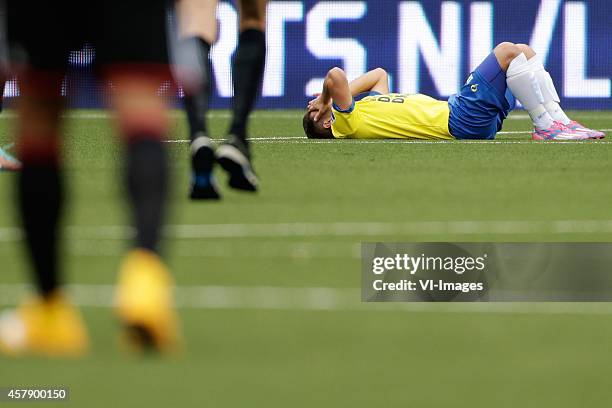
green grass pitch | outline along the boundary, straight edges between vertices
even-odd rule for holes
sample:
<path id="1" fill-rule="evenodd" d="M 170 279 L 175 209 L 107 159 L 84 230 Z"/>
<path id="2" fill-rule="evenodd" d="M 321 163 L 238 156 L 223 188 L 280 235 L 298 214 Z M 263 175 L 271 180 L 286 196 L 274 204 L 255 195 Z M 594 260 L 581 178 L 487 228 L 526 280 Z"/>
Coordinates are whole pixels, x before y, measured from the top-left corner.
<path id="1" fill-rule="evenodd" d="M 366 241 L 612 241 L 612 112 L 576 112 L 572 115 L 587 126 L 608 130 L 608 140 L 584 143 L 530 143 L 528 121 L 522 112 L 513 113 L 496 142 L 419 143 L 384 141 L 309 141 L 302 138 L 300 111 L 257 111 L 251 120 L 255 165 L 263 183 L 257 196 L 228 191 L 223 173 L 218 172 L 224 198 L 220 203 L 194 203 L 186 200 L 189 177 L 185 119 L 176 112 L 169 145 L 173 183 L 165 253 L 176 278 L 187 350 L 175 358 L 141 358 L 123 355 L 116 345 L 116 324 L 107 303 L 120 259 L 127 246 L 126 207 L 121 198 L 121 146 L 114 140 L 111 121 L 100 111 L 74 111 L 66 122 L 66 172 L 70 201 L 65 214 L 63 257 L 68 282 L 83 310 L 94 344 L 90 356 L 74 361 L 0 358 L 0 386 L 65 386 L 71 389 L 70 403 L 56 406 L 95 407 L 126 406 L 157 407 L 522 407 L 608 407 L 612 404 L 611 309 L 603 304 L 543 308 L 537 305 L 426 305 L 422 307 L 360 304 L 359 242 Z M 0 173 L 0 307 L 13 305 L 29 275 L 20 245 L 12 195 L 15 174 Z M 217 110 L 209 115 L 213 136 L 221 139 L 229 118 L 227 112 Z M 10 142 L 15 117 L 10 113 L 0 118 L 0 146 Z"/>

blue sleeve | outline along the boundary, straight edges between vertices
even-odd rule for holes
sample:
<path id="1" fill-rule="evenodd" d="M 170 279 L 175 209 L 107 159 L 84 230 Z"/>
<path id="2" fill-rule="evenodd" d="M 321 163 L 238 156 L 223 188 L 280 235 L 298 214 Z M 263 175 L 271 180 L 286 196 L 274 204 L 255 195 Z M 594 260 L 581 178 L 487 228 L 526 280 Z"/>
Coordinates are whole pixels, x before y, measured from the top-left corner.
<path id="1" fill-rule="evenodd" d="M 338 112 L 345 113 L 349 113 L 353 111 L 355 107 L 355 100 L 353 99 L 351 104 L 349 108 L 345 109 L 342 109 L 338 107 L 334 102 L 332 105 L 333 109 L 337 111 Z"/>

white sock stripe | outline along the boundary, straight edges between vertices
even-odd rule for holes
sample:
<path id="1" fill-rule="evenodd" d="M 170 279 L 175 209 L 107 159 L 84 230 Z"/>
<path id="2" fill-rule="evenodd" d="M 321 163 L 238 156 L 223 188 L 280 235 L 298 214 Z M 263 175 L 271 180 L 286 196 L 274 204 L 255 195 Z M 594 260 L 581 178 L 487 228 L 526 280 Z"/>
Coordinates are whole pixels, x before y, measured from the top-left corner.
<path id="1" fill-rule="evenodd" d="M 190 146 L 192 154 L 195 154 L 200 148 L 205 146 L 208 147 L 212 148 L 213 147 L 212 140 L 208 137 L 202 134 L 202 135 L 197 137 L 192 141 Z"/>

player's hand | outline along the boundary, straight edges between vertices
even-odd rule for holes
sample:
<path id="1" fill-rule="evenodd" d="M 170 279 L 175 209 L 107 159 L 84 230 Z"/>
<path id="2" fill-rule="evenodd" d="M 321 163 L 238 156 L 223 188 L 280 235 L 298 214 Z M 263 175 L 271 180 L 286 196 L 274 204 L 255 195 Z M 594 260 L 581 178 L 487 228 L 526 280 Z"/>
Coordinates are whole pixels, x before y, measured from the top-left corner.
<path id="1" fill-rule="evenodd" d="M 316 113 L 313 119 L 316 121 L 322 116 L 326 114 L 331 108 L 332 104 L 331 100 L 327 103 L 324 102 L 321 97 L 321 94 L 316 94 L 317 97 L 308 103 L 308 111 L 311 112 L 315 111 Z"/>
<path id="2" fill-rule="evenodd" d="M 314 93 L 315 98 L 309 101 L 308 104 L 308 111 L 311 112 L 319 109 L 317 107 L 320 100 L 321 95 L 320 93 L 316 93 L 315 95 Z"/>

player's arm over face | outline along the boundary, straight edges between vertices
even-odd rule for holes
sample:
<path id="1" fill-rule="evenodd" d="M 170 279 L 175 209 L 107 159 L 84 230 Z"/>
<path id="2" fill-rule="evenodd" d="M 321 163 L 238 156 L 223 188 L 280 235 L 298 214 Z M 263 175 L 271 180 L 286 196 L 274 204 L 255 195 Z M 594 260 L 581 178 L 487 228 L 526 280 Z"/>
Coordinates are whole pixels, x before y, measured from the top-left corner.
<path id="1" fill-rule="evenodd" d="M 328 71 L 323 84 L 322 93 L 309 102 L 307 110 L 303 120 L 303 127 L 308 138 L 334 138 L 331 129 L 333 120 L 331 111 L 333 102 L 335 109 L 341 111 L 350 111 L 354 102 L 353 97 L 359 93 L 373 91 L 383 94 L 389 93 L 387 73 L 381 68 L 374 69 L 359 77 L 349 83 L 347 79 L 346 75 L 342 69 L 335 67 Z"/>
<path id="2" fill-rule="evenodd" d="M 381 94 L 389 94 L 388 76 L 385 70 L 380 67 L 370 71 L 350 82 L 349 85 L 351 95 L 354 96 L 364 92 L 377 92 Z"/>
<path id="3" fill-rule="evenodd" d="M 381 68 L 377 68 L 366 73 L 355 79 L 349 83 L 347 79 L 346 75 L 342 69 L 335 67 L 330 70 L 325 79 L 323 89 L 323 94 L 327 93 L 329 96 L 340 109 L 348 109 L 351 105 L 353 101 L 353 97 L 361 93 L 374 91 L 383 94 L 389 93 L 388 80 L 388 76 L 385 70 Z"/>
<path id="4" fill-rule="evenodd" d="M 357 78 L 349 83 L 345 73 L 341 68 L 335 67 L 328 71 L 324 81 L 321 95 L 309 103 L 309 111 L 318 111 L 315 115 L 315 120 L 319 120 L 323 116 L 330 110 L 332 101 L 336 106 L 342 110 L 349 109 L 353 102 L 353 97 L 361 93 L 374 91 L 383 94 L 389 93 L 388 80 L 388 76 L 385 70 L 381 68 L 374 69 Z"/>

